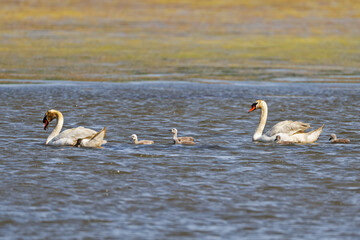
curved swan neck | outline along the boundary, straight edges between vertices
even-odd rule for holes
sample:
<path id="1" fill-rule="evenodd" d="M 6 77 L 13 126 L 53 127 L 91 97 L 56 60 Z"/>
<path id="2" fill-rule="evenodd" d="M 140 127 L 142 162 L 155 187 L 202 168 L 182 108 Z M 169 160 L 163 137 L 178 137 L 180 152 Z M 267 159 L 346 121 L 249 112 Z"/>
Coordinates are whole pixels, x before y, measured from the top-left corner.
<path id="1" fill-rule="evenodd" d="M 177 138 L 178 140 L 177 136 L 177 132 L 176 130 L 173 134 L 173 138 L 176 142 Z"/>
<path id="2" fill-rule="evenodd" d="M 267 105 L 265 101 L 261 101 L 259 108 L 261 109 L 261 113 L 260 120 L 259 124 L 253 136 L 253 139 L 254 141 L 259 139 L 261 137 L 265 127 L 267 119 L 268 113 L 268 109 Z"/>
<path id="3" fill-rule="evenodd" d="M 137 144 L 138 144 L 138 139 L 136 135 L 134 138 L 134 143 Z"/>
<path id="4" fill-rule="evenodd" d="M 63 126 L 64 120 L 62 113 L 58 111 L 54 110 L 53 110 L 56 116 L 57 122 L 57 123 L 54 129 L 48 137 L 46 141 L 46 145 L 47 144 L 55 137 L 59 134 Z"/>

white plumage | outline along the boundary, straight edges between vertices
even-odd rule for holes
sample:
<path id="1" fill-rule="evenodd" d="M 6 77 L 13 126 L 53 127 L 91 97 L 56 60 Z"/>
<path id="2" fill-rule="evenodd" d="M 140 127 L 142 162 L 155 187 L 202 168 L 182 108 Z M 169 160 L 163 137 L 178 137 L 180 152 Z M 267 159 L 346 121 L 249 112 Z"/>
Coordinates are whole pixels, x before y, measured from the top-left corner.
<path id="1" fill-rule="evenodd" d="M 324 125 L 317 129 L 309 132 L 304 131 L 310 128 L 310 124 L 297 121 L 292 121 L 288 120 L 280 122 L 276 124 L 268 131 L 264 135 L 263 132 L 266 124 L 268 112 L 268 108 L 266 102 L 263 100 L 258 100 L 252 104 L 252 107 L 249 112 L 253 111 L 260 108 L 261 110 L 261 115 L 259 124 L 253 136 L 253 141 L 270 142 L 274 141 L 277 135 L 280 135 L 282 141 L 287 141 L 295 143 L 312 143 L 316 141 L 321 133 Z"/>
<path id="2" fill-rule="evenodd" d="M 45 123 L 44 129 L 46 130 L 49 124 L 53 119 L 57 119 L 57 123 L 54 129 L 48 137 L 45 144 L 47 145 L 66 146 L 92 147 L 99 147 L 107 141 L 103 140 L 106 134 L 106 126 L 98 132 L 94 130 L 88 128 L 80 127 L 69 129 L 62 132 L 61 131 L 64 121 L 63 114 L 59 111 L 53 109 L 47 111 L 42 122 Z"/>

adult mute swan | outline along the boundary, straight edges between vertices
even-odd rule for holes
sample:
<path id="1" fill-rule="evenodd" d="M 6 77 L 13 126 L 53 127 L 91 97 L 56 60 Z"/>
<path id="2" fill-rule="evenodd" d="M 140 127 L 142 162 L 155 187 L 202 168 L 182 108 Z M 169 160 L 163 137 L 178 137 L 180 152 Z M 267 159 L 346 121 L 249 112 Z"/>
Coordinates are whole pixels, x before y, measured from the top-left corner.
<path id="1" fill-rule="evenodd" d="M 101 145 L 106 143 L 106 140 L 103 140 L 106 134 L 106 126 L 101 131 L 97 132 L 91 129 L 80 127 L 75 128 L 66 130 L 60 133 L 64 122 L 63 114 L 59 111 L 53 109 L 47 111 L 43 119 L 44 126 L 44 130 L 46 130 L 49 124 L 52 120 L 57 119 L 57 123 L 54 129 L 48 137 L 45 143 L 47 145 L 54 145 L 61 146 L 68 145 L 66 146 L 88 147 L 100 147 Z"/>
<path id="2" fill-rule="evenodd" d="M 277 135 L 279 135 L 282 141 L 286 141 L 296 143 L 314 143 L 318 138 L 322 131 L 324 124 L 317 129 L 309 132 L 303 132 L 307 129 L 310 128 L 310 124 L 296 121 L 290 121 L 288 120 L 280 122 L 275 125 L 268 131 L 264 135 L 263 132 L 266 124 L 268 112 L 268 108 L 266 102 L 263 100 L 256 100 L 252 105 L 249 113 L 257 109 L 261 108 L 261 115 L 259 124 L 253 136 L 253 141 L 270 142 L 275 141 Z"/>

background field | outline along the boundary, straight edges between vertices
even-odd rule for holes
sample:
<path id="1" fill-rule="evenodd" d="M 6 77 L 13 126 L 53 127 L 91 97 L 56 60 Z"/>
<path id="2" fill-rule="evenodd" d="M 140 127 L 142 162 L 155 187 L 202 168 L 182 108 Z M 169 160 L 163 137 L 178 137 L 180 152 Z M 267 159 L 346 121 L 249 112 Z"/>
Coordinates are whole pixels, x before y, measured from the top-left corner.
<path id="1" fill-rule="evenodd" d="M 101 1 L 79 0 L 46 1 L 38 0 L 20 1 L 6 0 L 1 2 L 0 11 L 0 77 L 3 83 L 8 79 L 47 79 L 103 81 L 156 80 L 194 79 L 261 80 L 285 79 L 289 77 L 304 78 L 315 78 L 324 81 L 360 82 L 360 2 L 356 0 L 328 1 L 316 0 L 289 1 L 285 0 L 255 1 L 241 0 L 187 1 L 163 0 L 126 1 Z"/>

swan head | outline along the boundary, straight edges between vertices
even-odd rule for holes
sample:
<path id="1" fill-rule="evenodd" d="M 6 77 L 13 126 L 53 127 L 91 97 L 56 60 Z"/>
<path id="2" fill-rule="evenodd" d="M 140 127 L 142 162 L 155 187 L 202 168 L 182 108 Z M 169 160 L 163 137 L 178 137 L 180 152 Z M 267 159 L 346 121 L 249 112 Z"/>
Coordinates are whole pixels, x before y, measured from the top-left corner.
<path id="1" fill-rule="evenodd" d="M 336 134 L 331 134 L 329 141 L 333 140 L 334 138 L 334 140 L 337 139 Z"/>
<path id="2" fill-rule="evenodd" d="M 43 123 L 45 124 L 44 126 L 44 130 L 46 130 L 47 129 L 50 122 L 57 117 L 57 111 L 52 109 L 53 110 L 48 110 L 45 114 L 45 115 L 43 119 Z"/>
<path id="3" fill-rule="evenodd" d="M 135 140 L 137 139 L 137 135 L 136 134 L 132 134 L 131 137 L 134 141 Z"/>
<path id="4" fill-rule="evenodd" d="M 176 133 L 178 132 L 176 128 L 172 128 L 171 130 L 168 130 L 175 134 Z"/>
<path id="5" fill-rule="evenodd" d="M 281 136 L 279 135 L 277 135 L 274 141 L 277 142 L 279 142 L 281 140 Z"/>
<path id="6" fill-rule="evenodd" d="M 251 106 L 251 108 L 248 113 L 249 113 L 257 109 L 262 107 L 263 103 L 266 103 L 262 100 L 256 100 Z"/>

